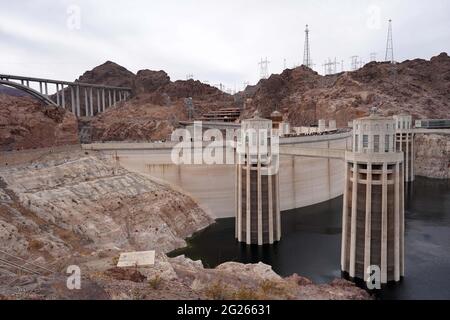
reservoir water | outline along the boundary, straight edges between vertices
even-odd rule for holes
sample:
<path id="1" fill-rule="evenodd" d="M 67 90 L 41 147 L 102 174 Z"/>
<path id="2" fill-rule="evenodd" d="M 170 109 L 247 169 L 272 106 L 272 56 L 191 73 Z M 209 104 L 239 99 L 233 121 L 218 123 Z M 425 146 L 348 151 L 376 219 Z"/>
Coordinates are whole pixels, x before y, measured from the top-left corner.
<path id="1" fill-rule="evenodd" d="M 342 197 L 318 205 L 282 212 L 282 241 L 276 245 L 260 247 L 238 244 L 234 237 L 234 218 L 220 219 L 215 224 L 196 234 L 188 240 L 188 247 L 172 252 L 171 256 L 183 254 L 194 260 L 202 259 L 204 266 L 212 268 L 224 262 L 231 261 L 246 263 L 256 263 L 261 261 L 272 266 L 274 271 L 283 276 L 288 276 L 294 273 L 307 277 L 317 283 L 329 282 L 340 275 L 341 218 L 342 206 Z M 450 299 L 450 180 L 444 181 L 417 177 L 415 182 L 408 185 L 405 197 L 405 277 L 401 283 L 389 286 L 380 291 L 378 295 L 379 299 Z"/>

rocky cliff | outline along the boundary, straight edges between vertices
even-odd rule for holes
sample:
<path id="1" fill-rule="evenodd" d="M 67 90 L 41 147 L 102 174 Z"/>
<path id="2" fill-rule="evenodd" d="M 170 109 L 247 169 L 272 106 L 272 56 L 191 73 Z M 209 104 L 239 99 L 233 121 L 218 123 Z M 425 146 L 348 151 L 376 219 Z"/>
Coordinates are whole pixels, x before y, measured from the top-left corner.
<path id="1" fill-rule="evenodd" d="M 417 134 L 415 137 L 415 174 L 418 176 L 422 176 L 431 178 L 446 179 L 450 179 L 450 135 L 426 134 Z"/>
<path id="2" fill-rule="evenodd" d="M 88 125 L 84 124 L 84 128 L 89 127 L 90 137 L 85 137 L 86 142 L 91 141 L 150 141 L 167 139 L 179 121 L 188 120 L 188 114 L 185 99 L 192 98 L 195 110 L 194 115 L 199 116 L 208 111 L 234 105 L 234 98 L 214 87 L 192 80 L 172 82 L 167 74 L 163 71 L 141 70 L 135 75 L 122 67 L 111 62 L 107 62 L 80 77 L 79 81 L 115 85 L 123 85 L 132 87 L 133 93 L 132 99 L 122 103 L 102 114 L 97 115 L 94 119 L 89 121 Z M 122 83 L 117 79 L 123 79 Z"/>
<path id="3" fill-rule="evenodd" d="M 31 98 L 25 97 L 17 97 L 0 94 L 0 151 L 49 147 L 74 144 L 78 144 L 78 126 L 76 117 L 71 113 L 62 109 L 51 106 L 47 106 Z"/>
<path id="4" fill-rule="evenodd" d="M 444 52 L 428 61 L 417 59 L 396 64 L 380 62 L 371 62 L 357 71 L 340 73 L 335 75 L 323 76 L 303 66 L 293 69 L 287 69 L 281 74 L 272 75 L 269 79 L 262 80 L 255 86 L 249 87 L 239 95 L 248 100 L 248 108 L 244 116 L 248 116 L 258 108 L 264 116 L 269 116 L 272 111 L 277 110 L 282 111 L 293 125 L 309 125 L 317 122 L 317 118 L 336 119 L 338 126 L 346 126 L 348 121 L 366 114 L 371 106 L 378 106 L 384 115 L 390 115 L 406 112 L 410 114 L 415 118 L 450 118 L 450 57 Z"/>
<path id="5" fill-rule="evenodd" d="M 29 166 L 10 166 L 0 169 L 0 191 L 3 196 L 0 208 L 0 239 L 3 247 L 17 255 L 27 255 L 36 248 L 43 255 L 57 259 L 78 251 L 89 252 L 119 248 L 125 250 L 132 248 L 140 250 L 155 249 L 161 252 L 166 252 L 185 245 L 184 239 L 196 231 L 209 225 L 213 221 L 190 198 L 152 181 L 140 175 L 131 173 L 117 166 L 112 160 L 79 152 L 69 152 L 48 156 Z"/>
<path id="6" fill-rule="evenodd" d="M 121 87 L 132 87 L 135 75 L 130 71 L 123 67 L 111 61 L 108 61 L 98 66 L 91 70 L 87 71 L 76 80 L 78 82 L 93 84 L 105 85 Z"/>

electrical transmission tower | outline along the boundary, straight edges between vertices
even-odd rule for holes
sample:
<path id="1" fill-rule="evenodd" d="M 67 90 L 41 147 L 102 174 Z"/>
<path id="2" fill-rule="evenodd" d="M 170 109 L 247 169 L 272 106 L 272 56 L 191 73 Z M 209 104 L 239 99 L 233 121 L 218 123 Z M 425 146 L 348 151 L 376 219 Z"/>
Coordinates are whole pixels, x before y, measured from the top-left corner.
<path id="1" fill-rule="evenodd" d="M 263 79 L 267 79 L 269 75 L 268 69 L 268 65 L 271 63 L 267 60 L 267 56 L 265 60 L 264 61 L 261 57 L 261 61 L 262 62 L 258 63 L 260 67 L 260 78 Z"/>
<path id="2" fill-rule="evenodd" d="M 306 24 L 305 35 L 304 56 L 303 59 L 303 65 L 309 68 L 312 68 L 312 62 L 310 52 L 309 33 L 309 26 L 307 25 Z"/>
<path id="3" fill-rule="evenodd" d="M 389 22 L 388 33 L 387 41 L 386 52 L 385 61 L 388 62 L 394 63 L 394 53 L 393 40 L 392 25 L 392 21 L 390 18 Z"/>
<path id="4" fill-rule="evenodd" d="M 323 64 L 324 70 L 324 75 L 329 75 L 338 73 L 337 72 L 337 62 L 336 57 L 333 62 L 329 57 L 328 59 L 328 63 L 327 61 Z"/>
<path id="5" fill-rule="evenodd" d="M 187 74 L 186 76 L 186 80 L 192 80 L 194 78 L 193 74 Z"/>
<path id="6" fill-rule="evenodd" d="M 360 58 L 360 57 L 356 55 L 351 57 L 351 67 L 352 71 L 354 71 L 360 68 L 364 63 Z"/>
<path id="7" fill-rule="evenodd" d="M 377 53 L 376 52 L 372 52 L 371 54 L 370 52 L 370 62 L 372 62 L 376 61 L 377 57 Z"/>

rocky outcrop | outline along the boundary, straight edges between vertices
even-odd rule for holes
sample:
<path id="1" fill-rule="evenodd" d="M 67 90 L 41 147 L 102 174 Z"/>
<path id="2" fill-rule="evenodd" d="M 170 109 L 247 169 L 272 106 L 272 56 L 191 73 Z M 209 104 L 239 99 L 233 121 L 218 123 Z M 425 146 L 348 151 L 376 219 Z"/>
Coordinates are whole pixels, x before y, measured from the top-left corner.
<path id="1" fill-rule="evenodd" d="M 114 259 L 106 258 L 101 259 L 97 256 L 93 256 L 88 261 L 80 259 L 69 262 L 78 265 L 82 271 L 82 290 L 67 290 L 63 276 L 0 276 L 0 298 L 15 299 L 78 299 L 89 300 L 102 299 L 125 300 L 225 300 L 278 300 L 282 299 L 297 300 L 368 300 L 372 297 L 364 290 L 345 280 L 336 279 L 329 284 L 318 285 L 296 275 L 287 278 L 283 278 L 274 273 L 270 266 L 260 263 L 256 264 L 226 263 L 214 269 L 205 269 L 200 261 L 193 261 L 183 256 L 169 259 L 163 254 L 159 254 L 156 259 L 155 266 L 146 268 L 118 268 L 114 266 Z"/>
<path id="2" fill-rule="evenodd" d="M 133 94 L 138 95 L 144 93 L 150 93 L 154 92 L 159 88 L 163 87 L 170 83 L 170 78 L 165 71 L 140 70 L 136 75 L 134 79 L 133 88 Z"/>
<path id="3" fill-rule="evenodd" d="M 384 115 L 391 115 L 405 112 L 412 114 L 414 118 L 450 118 L 450 57 L 444 52 L 428 61 L 417 59 L 396 64 L 380 62 L 371 62 L 357 71 L 340 73 L 335 75 L 323 76 L 303 66 L 293 69 L 288 69 L 279 75 L 272 75 L 269 79 L 261 80 L 255 87 L 251 87 L 239 94 L 246 99 L 250 99 L 244 116 L 249 116 L 258 108 L 267 118 L 274 109 L 283 112 L 293 125 L 308 125 L 316 123 L 317 119 L 337 119 L 337 126 L 346 126 L 349 121 L 367 114 L 370 106 L 378 106 Z"/>
<path id="4" fill-rule="evenodd" d="M 417 134 L 415 137 L 415 175 L 432 178 L 445 179 L 450 179 L 450 135 L 426 134 Z"/>
<path id="5" fill-rule="evenodd" d="M 65 145 L 75 144 L 79 143 L 77 123 L 76 117 L 71 113 L 55 106 L 48 106 L 44 105 L 39 102 L 27 97 L 16 97 L 5 95 L 0 95 L 0 150 L 4 151 L 37 148 L 51 147 Z"/>
<path id="6" fill-rule="evenodd" d="M 84 83 L 104 85 L 114 86 L 121 87 L 132 87 L 134 80 L 135 74 L 123 67 L 111 61 L 108 61 L 103 64 L 98 66 L 91 70 L 86 72 L 81 76 L 76 81 Z"/>
<path id="7" fill-rule="evenodd" d="M 187 119 L 183 107 L 178 105 L 165 106 L 157 105 L 153 103 L 152 97 L 143 97 L 139 96 L 130 101 L 125 102 L 119 107 L 110 109 L 106 112 L 99 115 L 89 122 L 89 126 L 91 134 L 90 141 L 152 141 L 167 140 L 180 119 Z"/>
<path id="8" fill-rule="evenodd" d="M 194 232 L 207 226 L 213 221 L 207 214 L 203 212 L 191 198 L 137 174 L 131 173 L 119 167 L 112 160 L 78 152 L 69 152 L 65 154 L 52 155 L 32 165 L 0 168 L 0 188 L 2 195 L 0 205 L 0 241 L 9 253 L 19 256 L 28 256 L 33 253 L 42 256 L 48 260 L 54 260 L 69 256 L 75 253 L 86 254 L 100 250 L 119 249 L 148 250 L 153 249 L 159 252 L 167 252 L 186 244 L 184 239 Z"/>
<path id="9" fill-rule="evenodd" d="M 188 120 L 188 113 L 185 98 L 192 98 L 196 116 L 200 116 L 206 112 L 234 105 L 234 98 L 214 87 L 192 80 L 171 82 L 169 76 L 163 71 L 140 70 L 133 79 L 133 98 L 96 116 L 85 128 L 89 127 L 90 137 L 84 140 L 93 141 L 153 141 L 166 140 L 178 125 L 179 121 Z"/>

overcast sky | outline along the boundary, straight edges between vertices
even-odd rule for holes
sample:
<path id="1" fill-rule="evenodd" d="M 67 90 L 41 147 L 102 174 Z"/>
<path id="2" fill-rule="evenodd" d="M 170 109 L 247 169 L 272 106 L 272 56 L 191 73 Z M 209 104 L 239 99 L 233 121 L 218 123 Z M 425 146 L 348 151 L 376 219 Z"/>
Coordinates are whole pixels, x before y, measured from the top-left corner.
<path id="1" fill-rule="evenodd" d="M 0 0 L 0 73 L 73 80 L 86 71 L 108 60 L 112 60 L 134 72 L 141 69 L 166 70 L 173 80 L 185 79 L 187 74 L 193 74 L 194 78 L 212 84 L 224 83 L 227 87 L 241 89 L 244 82 L 256 83 L 259 79 L 258 63 L 262 57 L 270 60 L 269 73 L 280 73 L 284 66 L 284 58 L 288 68 L 302 63 L 305 25 L 310 24 L 311 55 L 317 72 L 323 73 L 323 63 L 328 58 L 344 60 L 344 69 L 350 69 L 350 56 L 359 55 L 363 61 L 370 61 L 370 52 L 377 52 L 377 60 L 384 60 L 387 34 L 387 22 L 389 18 L 393 19 L 395 59 L 401 61 L 418 57 L 427 59 L 444 51 L 450 53 L 450 0 L 395 0 L 379 1 L 343 0 L 335 1 L 317 0 L 313 1 L 299 0 L 230 0 L 226 1 L 206 0 L 137 0 L 119 1 L 97 0 Z"/>

